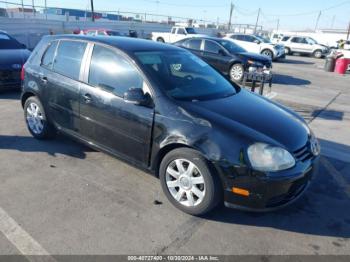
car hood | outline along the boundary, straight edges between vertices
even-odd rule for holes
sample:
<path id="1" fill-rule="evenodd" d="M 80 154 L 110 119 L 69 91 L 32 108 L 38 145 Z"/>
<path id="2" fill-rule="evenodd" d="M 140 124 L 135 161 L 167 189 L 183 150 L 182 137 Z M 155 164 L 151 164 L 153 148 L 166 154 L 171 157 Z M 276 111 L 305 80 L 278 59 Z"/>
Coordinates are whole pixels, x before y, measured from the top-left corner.
<path id="1" fill-rule="evenodd" d="M 19 64 L 22 66 L 26 61 L 29 57 L 31 52 L 29 50 L 25 49 L 0 49 L 0 64 L 2 67 L 5 66 L 10 66 L 14 64 Z"/>
<path id="2" fill-rule="evenodd" d="M 300 148 L 306 144 L 310 134 L 310 130 L 303 120 L 295 113 L 279 105 L 259 96 L 244 90 L 242 90 L 235 95 L 225 98 L 213 100 L 194 102 L 180 102 L 183 109 L 191 113 L 198 115 L 202 118 L 210 122 L 214 125 L 217 124 L 233 134 L 246 137 L 252 142 L 263 142 L 272 143 L 276 145 L 284 147 L 292 152 Z"/>
<path id="3" fill-rule="evenodd" d="M 271 59 L 266 56 L 255 53 L 247 52 L 242 52 L 237 54 L 240 55 L 242 57 L 263 63 L 263 64 L 268 63 L 270 64 L 271 63 Z"/>

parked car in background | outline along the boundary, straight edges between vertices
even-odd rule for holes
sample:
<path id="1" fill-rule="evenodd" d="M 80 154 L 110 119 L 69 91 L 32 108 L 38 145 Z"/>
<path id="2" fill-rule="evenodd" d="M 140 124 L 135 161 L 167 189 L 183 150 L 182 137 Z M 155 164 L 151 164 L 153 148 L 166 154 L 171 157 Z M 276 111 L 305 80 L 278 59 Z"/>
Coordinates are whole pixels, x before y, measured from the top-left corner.
<path id="1" fill-rule="evenodd" d="M 249 210 L 268 210 L 287 205 L 297 200 L 305 191 L 316 168 L 320 150 L 318 142 L 305 121 L 294 112 L 231 83 L 209 65 L 190 52 L 178 47 L 132 38 L 72 36 L 44 36 L 24 68 L 24 83 L 21 98 L 26 124 L 31 134 L 38 139 L 49 138 L 57 130 L 93 147 L 105 151 L 153 173 L 159 178 L 163 191 L 172 204 L 183 211 L 195 215 L 202 215 L 212 210 L 223 201 L 227 207 L 240 207 Z"/>
<path id="2" fill-rule="evenodd" d="M 22 67 L 29 57 L 31 52 L 27 49 L 25 45 L 20 43 L 4 31 L 0 31 L 0 90 L 9 89 L 20 89 L 21 85 L 21 71 Z"/>
<path id="3" fill-rule="evenodd" d="M 85 29 L 83 30 L 76 30 L 75 29 L 74 34 L 80 34 L 94 36 L 100 35 L 103 36 L 124 36 L 118 31 L 107 29 Z"/>
<path id="4" fill-rule="evenodd" d="M 325 56 L 329 52 L 329 48 L 327 46 L 323 45 L 317 43 L 317 41 L 310 37 L 296 36 L 291 36 L 287 40 L 283 42 L 285 50 L 286 55 L 291 55 L 294 53 L 307 54 L 315 57 L 316 58 L 321 58 Z"/>
<path id="5" fill-rule="evenodd" d="M 190 27 L 186 27 L 176 26 L 172 28 L 170 33 L 164 32 L 152 32 L 151 37 L 153 41 L 169 43 L 173 43 L 181 40 L 185 38 L 193 37 L 194 35 L 199 36 L 207 36 L 198 34 L 197 33 L 194 28 Z"/>
<path id="6" fill-rule="evenodd" d="M 219 72 L 229 76 L 231 81 L 238 82 L 242 81 L 245 72 L 254 72 L 269 75 L 267 76 L 272 77 L 271 71 L 272 65 L 271 59 L 262 55 L 248 52 L 244 49 L 231 41 L 225 39 L 212 37 L 197 37 L 193 38 L 185 39 L 179 41 L 174 44 L 183 48 L 187 49 L 205 61 Z"/>
<path id="7" fill-rule="evenodd" d="M 270 40 L 264 38 L 259 36 L 254 35 L 240 34 L 227 34 L 224 38 L 229 40 L 237 44 L 249 52 L 251 52 L 261 54 L 267 56 L 273 60 L 277 60 L 283 58 L 285 58 L 285 53 L 283 45 L 275 44 L 271 43 Z"/>

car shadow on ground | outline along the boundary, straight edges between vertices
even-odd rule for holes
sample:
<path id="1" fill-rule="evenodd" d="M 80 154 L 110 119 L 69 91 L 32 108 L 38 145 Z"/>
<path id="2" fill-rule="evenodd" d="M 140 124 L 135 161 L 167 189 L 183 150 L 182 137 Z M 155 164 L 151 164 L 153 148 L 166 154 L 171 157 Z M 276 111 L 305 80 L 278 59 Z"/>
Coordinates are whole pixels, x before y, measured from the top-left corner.
<path id="1" fill-rule="evenodd" d="M 312 65 L 316 63 L 313 62 L 305 61 L 293 59 L 289 59 L 287 58 L 283 60 L 278 60 L 273 63 L 276 63 L 287 64 L 304 65 Z"/>
<path id="2" fill-rule="evenodd" d="M 334 159 L 321 156 L 319 163 L 319 171 L 313 179 L 308 191 L 295 203 L 283 209 L 271 212 L 263 213 L 257 213 L 247 212 L 221 207 L 214 212 L 204 217 L 206 219 L 226 223 L 247 225 L 257 227 L 266 227 L 299 233 L 322 236 L 329 236 L 337 238 L 333 243 L 335 247 L 344 245 L 344 241 L 350 241 L 350 177 L 346 174 L 345 170 L 349 170 L 350 164 Z M 328 145 L 337 146 L 341 146 L 331 141 L 327 141 Z M 345 145 L 341 145 L 344 148 L 350 153 L 350 147 Z M 333 166 L 338 171 L 334 172 Z M 332 166 L 331 170 L 328 165 Z M 343 183 L 338 182 L 343 180 Z"/>
<path id="3" fill-rule="evenodd" d="M 319 109 L 321 110 L 316 110 L 312 112 L 312 116 L 315 118 L 316 117 L 328 120 L 335 120 L 339 121 L 343 120 L 344 114 L 344 112 L 335 110 L 325 110 Z"/>
<path id="4" fill-rule="evenodd" d="M 20 152 L 43 152 L 48 154 L 52 156 L 56 156 L 58 154 L 64 155 L 76 158 L 83 159 L 86 157 L 86 152 L 92 152 L 93 150 L 66 137 L 58 134 L 54 139 L 50 140 L 38 140 L 32 137 L 28 136 L 20 136 L 0 135 L 0 150 L 16 150 Z"/>
<path id="5" fill-rule="evenodd" d="M 275 74 L 273 76 L 273 84 L 287 85 L 302 86 L 310 85 L 311 83 L 311 81 L 304 79 L 294 77 L 289 75 Z"/>

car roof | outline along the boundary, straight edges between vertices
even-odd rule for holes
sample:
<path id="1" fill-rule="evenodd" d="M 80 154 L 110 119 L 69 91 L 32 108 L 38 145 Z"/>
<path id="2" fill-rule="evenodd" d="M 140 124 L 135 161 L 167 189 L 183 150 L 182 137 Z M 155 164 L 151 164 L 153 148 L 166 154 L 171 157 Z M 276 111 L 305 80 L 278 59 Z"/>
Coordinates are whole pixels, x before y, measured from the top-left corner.
<path id="1" fill-rule="evenodd" d="M 184 39 L 179 41 L 180 42 L 188 40 L 197 39 L 206 40 L 221 41 L 229 41 L 229 40 L 222 38 L 217 37 L 205 36 L 195 36 L 191 37 L 188 37 Z"/>
<path id="2" fill-rule="evenodd" d="M 66 39 L 79 40 L 89 41 L 93 42 L 100 43 L 112 46 L 124 51 L 130 52 L 143 51 L 148 51 L 177 50 L 184 50 L 182 49 L 168 44 L 160 43 L 151 40 L 147 40 L 135 38 L 116 36 L 117 37 L 111 36 L 92 36 L 67 34 L 67 35 L 46 36 L 46 38 L 54 40 Z"/>

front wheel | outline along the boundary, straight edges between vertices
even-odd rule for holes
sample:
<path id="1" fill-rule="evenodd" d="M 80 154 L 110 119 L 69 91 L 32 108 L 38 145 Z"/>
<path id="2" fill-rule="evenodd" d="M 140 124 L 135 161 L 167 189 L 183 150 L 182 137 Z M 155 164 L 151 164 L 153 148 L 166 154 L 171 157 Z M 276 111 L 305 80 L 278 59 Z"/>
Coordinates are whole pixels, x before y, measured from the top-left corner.
<path id="1" fill-rule="evenodd" d="M 230 71 L 230 77 L 231 81 L 236 82 L 241 82 L 243 80 L 244 72 L 244 68 L 242 64 L 237 63 L 232 65 Z"/>
<path id="2" fill-rule="evenodd" d="M 262 51 L 261 54 L 267 56 L 272 60 L 273 59 L 273 55 L 274 56 L 272 51 L 268 49 L 266 49 Z"/>
<path id="3" fill-rule="evenodd" d="M 44 108 L 38 98 L 33 96 L 34 97 L 30 97 L 25 101 L 24 108 L 24 115 L 28 129 L 32 135 L 34 137 L 38 139 L 44 139 L 52 137 L 54 134 L 54 127 L 48 122 L 46 114 L 44 110 Z"/>
<path id="4" fill-rule="evenodd" d="M 169 201 L 177 208 L 191 215 L 202 215 L 214 209 L 220 202 L 222 194 L 222 188 L 216 175 L 212 173 L 205 158 L 198 152 L 194 150 L 186 148 L 180 148 L 169 152 L 162 160 L 159 171 L 160 180 L 162 188 Z"/>
<path id="5" fill-rule="evenodd" d="M 322 54 L 323 55 L 321 50 L 316 50 L 315 52 L 314 50 L 313 56 L 316 58 L 322 58 Z"/>
<path id="6" fill-rule="evenodd" d="M 165 43 L 165 41 L 162 37 L 158 37 L 157 40 L 157 42 L 164 43 Z"/>

